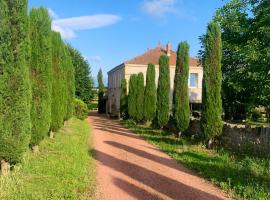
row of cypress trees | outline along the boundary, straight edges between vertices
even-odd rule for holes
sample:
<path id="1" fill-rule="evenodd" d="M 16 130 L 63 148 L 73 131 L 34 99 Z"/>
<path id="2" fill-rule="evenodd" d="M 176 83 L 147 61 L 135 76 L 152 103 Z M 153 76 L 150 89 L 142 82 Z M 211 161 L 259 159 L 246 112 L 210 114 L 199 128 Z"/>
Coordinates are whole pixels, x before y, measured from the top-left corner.
<path id="1" fill-rule="evenodd" d="M 170 110 L 170 81 L 169 58 L 167 55 L 162 55 L 159 60 L 159 71 L 158 86 L 156 90 L 155 77 L 155 66 L 151 62 L 148 66 L 146 76 L 146 85 L 144 88 L 144 80 L 143 73 L 130 75 L 129 86 L 129 92 L 127 95 L 127 83 L 125 79 L 122 82 L 121 87 L 122 89 L 120 101 L 120 110 L 122 117 L 128 118 L 129 117 L 137 122 L 148 121 L 152 121 L 158 128 L 162 128 L 168 124 L 171 118 L 175 128 L 178 132 L 180 134 L 189 128 L 190 118 L 189 95 L 188 81 L 189 75 L 189 46 L 187 42 L 181 42 L 178 47 L 174 83 L 172 106 L 171 113 Z M 202 63 L 204 69 L 202 111 L 201 126 L 205 141 L 211 144 L 215 136 L 220 134 L 222 130 L 222 122 L 221 81 L 222 77 L 221 68 L 221 55 L 222 51 L 221 44 L 221 34 L 219 26 L 214 23 L 209 23 L 207 30 L 207 33 L 203 41 L 203 45 L 204 49 L 202 55 Z"/>
<path id="2" fill-rule="evenodd" d="M 51 20 L 46 8 L 33 8 L 28 16 L 27 11 L 28 0 L 0 0 L 0 71 L 0 159 L 13 164 L 20 162 L 23 153 L 30 147 L 37 146 L 46 136 L 49 132 L 58 130 L 63 124 L 63 122 L 71 117 L 73 112 L 74 86 L 74 70 L 70 53 L 66 45 L 61 38 L 60 34 L 51 30 Z"/>

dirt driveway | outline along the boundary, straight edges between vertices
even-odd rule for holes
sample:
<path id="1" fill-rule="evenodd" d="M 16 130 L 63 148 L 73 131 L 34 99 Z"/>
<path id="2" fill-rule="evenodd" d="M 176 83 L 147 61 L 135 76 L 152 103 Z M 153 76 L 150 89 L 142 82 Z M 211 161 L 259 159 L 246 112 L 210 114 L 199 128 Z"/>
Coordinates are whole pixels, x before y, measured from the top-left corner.
<path id="1" fill-rule="evenodd" d="M 92 153 L 97 162 L 97 180 L 98 182 L 96 200 L 159 200 L 163 199 L 188 200 L 213 200 L 228 199 L 224 193 L 204 180 L 196 176 L 189 170 L 178 164 L 168 156 L 152 145 L 149 144 L 141 138 L 121 126 L 118 122 L 92 112 L 89 118 L 89 122 L 92 126 L 94 147 Z"/>

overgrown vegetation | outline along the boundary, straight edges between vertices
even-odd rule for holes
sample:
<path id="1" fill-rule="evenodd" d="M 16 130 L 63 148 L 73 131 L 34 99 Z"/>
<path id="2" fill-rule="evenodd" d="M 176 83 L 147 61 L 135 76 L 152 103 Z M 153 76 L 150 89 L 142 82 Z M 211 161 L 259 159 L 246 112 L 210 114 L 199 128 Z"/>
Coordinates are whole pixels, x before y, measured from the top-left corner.
<path id="1" fill-rule="evenodd" d="M 91 141 L 87 142 L 88 140 L 90 129 L 87 122 L 72 118 L 68 123 L 68 125 L 58 131 L 54 139 L 45 139 L 40 144 L 40 151 L 38 154 L 34 154 L 28 151 L 24 156 L 22 164 L 15 167 L 14 171 L 10 176 L 4 177 L 0 177 L 0 199 L 7 200 L 19 200 L 48 199 L 53 200 L 66 199 L 75 200 L 86 199 L 94 194 L 95 184 L 94 160 L 88 153 L 91 143 Z"/>
<path id="2" fill-rule="evenodd" d="M 76 98 L 75 100 L 74 98 L 74 116 L 75 116 L 79 119 L 83 120 L 87 118 L 89 110 L 88 112 L 88 108 L 86 104 L 81 100 Z"/>
<path id="3" fill-rule="evenodd" d="M 200 144 L 195 144 L 188 139 L 183 138 L 179 139 L 176 138 L 165 131 L 157 130 L 143 126 L 137 125 L 131 120 L 123 121 L 123 125 L 144 138 L 151 143 L 159 147 L 163 151 L 179 162 L 191 169 L 195 170 L 199 175 L 207 179 L 220 187 L 225 191 L 232 195 L 237 199 L 260 200 L 268 200 L 270 197 L 270 160 L 247 157 L 237 157 L 221 149 L 217 150 L 207 150 Z"/>

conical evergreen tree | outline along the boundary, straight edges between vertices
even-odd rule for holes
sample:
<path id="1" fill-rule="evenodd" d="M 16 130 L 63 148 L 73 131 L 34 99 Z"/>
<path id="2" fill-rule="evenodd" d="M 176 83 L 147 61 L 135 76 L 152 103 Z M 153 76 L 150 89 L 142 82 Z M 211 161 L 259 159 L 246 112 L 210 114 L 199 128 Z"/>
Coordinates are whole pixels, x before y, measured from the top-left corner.
<path id="1" fill-rule="evenodd" d="M 53 85 L 52 90 L 52 100 L 51 127 L 52 131 L 57 131 L 63 124 L 64 117 L 66 112 L 65 113 L 66 108 L 65 95 L 66 91 L 64 85 L 66 81 L 65 77 L 63 76 L 64 72 L 63 67 L 63 56 L 64 48 L 60 33 L 54 32 L 52 32 L 52 43 L 53 47 L 52 52 L 52 58 L 53 72 L 52 81 Z"/>
<path id="2" fill-rule="evenodd" d="M 27 13 L 27 0 L 0 0 L 0 9 L 1 7 L 0 16 L 0 160 L 4 160 L 13 164 L 19 162 L 24 151 L 26 151 L 28 147 L 31 134 L 30 104 L 31 96 L 29 73 L 29 68 L 27 63 L 27 59 L 29 56 L 29 49 L 28 45 L 29 41 L 28 34 L 28 25 L 29 25 Z"/>
<path id="3" fill-rule="evenodd" d="M 173 102 L 173 118 L 177 129 L 181 132 L 185 131 L 189 126 L 190 118 L 189 96 L 188 84 L 189 70 L 189 46 L 187 42 L 181 42 L 178 47 L 177 55 L 177 59 L 175 73 L 174 83 Z"/>
<path id="4" fill-rule="evenodd" d="M 105 102 L 103 98 L 104 97 L 105 89 L 103 81 L 103 76 L 102 69 L 100 69 L 98 73 L 98 77 L 97 75 L 98 81 L 98 90 L 99 88 L 98 95 L 98 112 L 101 113 L 105 113 L 106 111 L 106 106 Z"/>
<path id="5" fill-rule="evenodd" d="M 122 79 L 121 84 L 121 89 L 120 104 L 120 112 L 121 116 L 123 119 L 127 119 L 128 117 L 128 102 L 127 87 L 127 83 L 126 79 Z"/>
<path id="6" fill-rule="evenodd" d="M 144 76 L 142 72 L 140 72 L 137 76 L 137 92 L 136 105 L 137 109 L 136 118 L 137 122 L 141 122 L 143 120 L 144 116 L 143 114 L 144 114 L 143 110 L 144 106 L 143 107 L 144 101 Z"/>
<path id="7" fill-rule="evenodd" d="M 131 119 L 132 119 L 136 120 L 137 112 L 136 102 L 137 100 L 137 76 L 138 75 L 134 74 L 130 76 L 129 85 L 128 103 L 128 113 Z"/>
<path id="8" fill-rule="evenodd" d="M 203 85 L 202 108 L 202 113 L 201 124 L 202 130 L 208 143 L 208 147 L 211 147 L 212 142 L 215 136 L 219 135 L 221 133 L 223 124 L 221 116 L 222 114 L 221 88 L 222 79 L 221 64 L 222 50 L 221 31 L 219 26 L 216 23 L 212 22 L 208 25 L 206 37 L 205 35 L 204 42 L 203 44 L 204 46 L 203 58 L 202 56 L 204 71 Z"/>
<path id="9" fill-rule="evenodd" d="M 38 145 L 43 138 L 48 134 L 50 128 L 51 118 L 51 106 L 52 84 L 52 64 L 51 29 L 51 20 L 48 13 L 47 9 L 43 8 L 38 9 L 34 8 L 30 11 L 30 30 L 31 52 L 30 64 L 32 93 L 31 116 L 32 126 L 30 146 Z"/>
<path id="10" fill-rule="evenodd" d="M 148 121 L 152 121 L 155 117 L 156 111 L 156 105 L 157 97 L 155 79 L 155 65 L 151 63 L 148 64 L 148 65 L 146 77 L 146 83 L 144 99 L 144 120 Z"/>
<path id="11" fill-rule="evenodd" d="M 170 80 L 169 61 L 169 57 L 165 55 L 162 55 L 159 60 L 159 75 L 157 93 L 157 104 L 156 121 L 156 125 L 161 128 L 168 124 L 169 118 L 169 105 L 170 85 Z"/>

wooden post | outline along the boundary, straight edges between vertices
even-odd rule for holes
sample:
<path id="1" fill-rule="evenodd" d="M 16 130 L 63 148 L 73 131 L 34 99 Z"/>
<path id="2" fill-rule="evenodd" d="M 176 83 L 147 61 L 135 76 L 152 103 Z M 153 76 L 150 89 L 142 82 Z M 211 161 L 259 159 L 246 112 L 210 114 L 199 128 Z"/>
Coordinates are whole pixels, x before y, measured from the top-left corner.
<path id="1" fill-rule="evenodd" d="M 4 160 L 2 160 L 1 163 L 1 175 L 6 176 L 10 173 L 10 164 Z"/>

